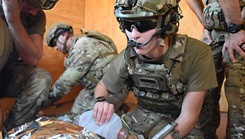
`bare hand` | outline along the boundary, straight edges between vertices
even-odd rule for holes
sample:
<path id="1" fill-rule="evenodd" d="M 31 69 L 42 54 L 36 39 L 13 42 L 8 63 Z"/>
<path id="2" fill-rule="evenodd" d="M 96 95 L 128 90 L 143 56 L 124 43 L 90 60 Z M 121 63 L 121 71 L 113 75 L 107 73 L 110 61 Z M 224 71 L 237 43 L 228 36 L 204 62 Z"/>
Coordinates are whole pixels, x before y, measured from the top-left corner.
<path id="1" fill-rule="evenodd" d="M 236 51 L 239 55 L 245 59 L 245 51 L 244 53 L 245 47 L 243 43 L 245 42 L 245 31 L 243 30 L 240 31 L 234 34 L 229 33 L 228 37 L 225 42 L 223 48 L 222 52 L 224 56 L 225 51 L 228 51 L 229 56 L 231 61 L 234 63 L 236 62 L 235 59 L 234 55 L 234 51 Z"/>
<path id="2" fill-rule="evenodd" d="M 111 118 L 114 112 L 114 105 L 109 103 L 105 101 L 101 102 L 99 102 L 95 103 L 93 111 L 93 117 L 96 122 L 96 124 L 101 125 L 106 122 L 106 123 L 109 122 L 109 121 Z"/>
<path id="3" fill-rule="evenodd" d="M 211 36 L 211 32 L 208 30 L 204 28 L 203 31 L 202 35 L 201 40 L 202 41 L 209 45 L 209 43 L 210 45 L 212 41 L 213 43 L 213 40 Z"/>

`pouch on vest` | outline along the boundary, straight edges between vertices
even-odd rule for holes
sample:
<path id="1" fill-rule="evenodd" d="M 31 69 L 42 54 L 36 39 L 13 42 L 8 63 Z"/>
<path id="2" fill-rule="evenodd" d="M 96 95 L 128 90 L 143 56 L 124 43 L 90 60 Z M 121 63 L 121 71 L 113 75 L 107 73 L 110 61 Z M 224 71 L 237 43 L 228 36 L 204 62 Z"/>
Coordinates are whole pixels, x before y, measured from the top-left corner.
<path id="1" fill-rule="evenodd" d="M 159 133 L 159 131 L 172 122 L 174 121 L 170 119 L 157 113 L 149 111 L 147 111 L 144 109 L 139 108 L 135 108 L 134 110 L 126 114 L 123 114 L 121 117 L 123 128 L 128 130 L 129 134 L 134 135 L 143 135 L 145 139 L 150 139 L 158 133 Z M 167 132 L 171 132 L 169 131 L 166 132 L 166 134 L 168 134 Z"/>
<path id="2" fill-rule="evenodd" d="M 209 30 L 215 29 L 220 30 L 226 30 L 227 23 L 226 23 L 225 19 L 224 14 L 220 5 L 217 0 L 206 0 L 203 2 L 207 5 L 203 10 L 202 16 L 203 20 L 203 23 L 202 23 L 204 27 L 205 28 Z M 245 4 L 245 0 L 240 0 L 241 7 L 241 11 L 243 9 Z M 243 19 L 244 21 L 243 11 L 242 13 Z"/>
<path id="3" fill-rule="evenodd" d="M 226 24 L 224 15 L 222 11 L 222 9 L 220 5 L 217 1 L 213 1 L 215 2 L 208 3 L 208 4 L 204 9 L 202 15 L 203 19 L 203 23 L 202 23 L 205 28 L 209 30 L 216 29 L 221 30 L 225 30 L 226 28 Z"/>

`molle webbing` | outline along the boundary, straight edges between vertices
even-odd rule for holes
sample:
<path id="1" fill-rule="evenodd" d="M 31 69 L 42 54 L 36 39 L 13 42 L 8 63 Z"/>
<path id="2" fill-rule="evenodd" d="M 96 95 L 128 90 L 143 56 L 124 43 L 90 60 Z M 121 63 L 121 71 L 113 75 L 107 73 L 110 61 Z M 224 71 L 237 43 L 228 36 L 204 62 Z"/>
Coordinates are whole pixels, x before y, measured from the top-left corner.
<path id="1" fill-rule="evenodd" d="M 136 60 L 132 59 L 131 58 L 131 62 L 135 64 L 128 67 L 135 87 L 134 92 L 136 96 L 138 96 L 146 98 L 153 99 L 157 101 L 162 101 L 162 99 L 166 99 L 164 95 L 163 96 L 163 92 L 169 92 L 170 95 L 176 95 L 180 93 L 183 93 L 185 89 L 183 84 L 179 82 L 179 80 L 181 72 L 181 64 L 182 58 L 185 48 L 187 37 L 188 36 L 182 35 L 177 35 L 175 44 L 172 46 L 173 48 L 169 58 L 164 64 L 154 64 L 141 62 L 136 59 Z"/>
<path id="2" fill-rule="evenodd" d="M 181 72 L 182 57 L 184 53 L 187 37 L 186 35 L 179 35 L 177 34 L 175 43 L 172 47 L 172 51 L 168 59 L 165 63 L 161 64 L 153 64 L 140 62 L 136 59 L 131 61 L 136 66 L 129 66 L 128 68 L 134 83 L 134 87 L 133 91 L 135 95 L 138 99 L 138 103 L 140 106 L 150 110 L 156 111 L 160 113 L 164 113 L 168 114 L 179 115 L 184 96 L 185 85 L 179 81 Z"/>

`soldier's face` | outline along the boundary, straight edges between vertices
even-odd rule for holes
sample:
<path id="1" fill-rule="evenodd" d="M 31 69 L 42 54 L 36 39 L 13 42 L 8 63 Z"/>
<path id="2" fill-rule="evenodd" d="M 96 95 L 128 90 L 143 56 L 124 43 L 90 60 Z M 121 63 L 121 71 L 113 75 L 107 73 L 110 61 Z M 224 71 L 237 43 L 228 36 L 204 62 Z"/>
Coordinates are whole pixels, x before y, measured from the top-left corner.
<path id="1" fill-rule="evenodd" d="M 132 31 L 131 32 L 127 30 L 125 31 L 127 36 L 129 40 L 133 40 L 139 43 L 144 44 L 148 42 L 155 33 L 156 31 L 156 29 L 152 29 L 141 33 L 142 32 L 139 32 L 136 28 L 132 27 Z M 154 37 L 147 45 L 140 47 L 134 47 L 135 50 L 137 54 L 142 55 L 147 55 L 151 53 L 156 47 L 158 44 L 156 40 L 156 37 Z"/>
<path id="2" fill-rule="evenodd" d="M 56 42 L 56 46 L 54 46 L 55 49 L 60 51 L 65 54 L 68 52 L 65 50 L 65 39 L 63 34 L 59 35 L 59 36 Z"/>

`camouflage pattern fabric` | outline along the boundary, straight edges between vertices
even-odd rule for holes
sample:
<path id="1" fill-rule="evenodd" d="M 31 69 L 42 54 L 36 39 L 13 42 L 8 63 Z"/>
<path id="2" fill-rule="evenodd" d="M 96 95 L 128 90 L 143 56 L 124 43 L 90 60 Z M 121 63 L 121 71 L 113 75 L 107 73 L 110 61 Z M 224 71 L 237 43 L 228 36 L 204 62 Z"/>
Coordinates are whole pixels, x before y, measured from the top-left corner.
<path id="1" fill-rule="evenodd" d="M 156 130 L 161 129 L 165 127 L 170 121 L 174 121 L 175 120 L 171 117 L 176 117 L 172 115 L 166 115 L 162 114 L 152 111 L 145 109 L 141 107 L 137 107 L 132 111 L 125 114 L 121 117 L 123 125 L 124 128 L 128 130 L 131 135 L 139 135 L 139 134 L 144 136 L 144 138 L 152 138 L 155 134 L 152 133 L 158 133 L 158 131 L 153 131 Z M 184 139 L 204 139 L 203 133 L 199 130 L 195 128 L 194 128 L 192 132 L 185 137 Z"/>
<path id="2" fill-rule="evenodd" d="M 199 128 L 203 131 L 204 134 L 206 139 L 212 139 L 217 138 L 216 133 L 216 129 L 219 127 L 220 123 L 220 111 L 219 104 L 220 94 L 222 86 L 224 79 L 224 67 L 222 61 L 222 49 L 224 41 L 224 32 L 218 31 L 220 32 L 214 31 L 211 34 L 214 39 L 214 41 L 210 44 L 209 45 L 211 48 L 215 66 L 216 74 L 218 85 L 218 87 L 211 89 L 208 90 L 206 95 L 200 115 L 198 123 Z"/>
<path id="3" fill-rule="evenodd" d="M 19 56 L 14 46 L 12 52 L 9 56 L 7 62 L 3 68 L 0 72 L 0 98 L 5 97 L 9 97 L 16 98 L 16 101 L 11 111 L 9 112 L 6 123 L 7 125 L 7 129 L 10 129 L 21 124 L 31 121 L 39 110 L 43 102 L 43 100 L 47 99 L 49 90 L 51 89 L 52 82 L 50 74 L 46 71 L 38 68 L 34 66 L 27 66 L 23 61 L 19 60 Z M 28 35 L 29 34 L 39 34 L 42 38 L 45 31 L 46 19 L 44 11 L 40 10 L 35 17 L 25 13 L 21 12 L 20 17 L 23 25 Z M 0 13 L 1 17 L 0 18 L 5 19 L 3 12 L 2 5 L 0 7 Z"/>
<path id="4" fill-rule="evenodd" d="M 81 90 L 76 98 L 71 110 L 71 112 L 76 114 L 80 114 L 86 111 L 86 110 L 93 109 L 93 107 L 95 103 L 93 96 L 94 90 L 89 90 L 85 88 Z"/>
<path id="5" fill-rule="evenodd" d="M 52 82 L 50 74 L 46 71 L 42 69 L 34 67 L 35 66 L 27 66 L 23 63 L 16 63 L 14 64 L 9 64 L 4 67 L 0 74 L 0 88 L 1 92 L 0 97 L 11 97 L 16 98 L 16 101 L 12 109 L 9 113 L 6 121 L 7 123 L 7 130 L 30 121 L 34 119 L 35 118 L 35 114 L 39 111 L 42 104 L 43 100 L 47 99 L 49 90 L 51 89 Z"/>
<path id="6" fill-rule="evenodd" d="M 245 112 L 245 60 L 237 53 L 235 53 L 236 63 L 232 63 L 229 61 L 229 57 L 227 51 L 224 56 L 225 74 L 226 78 L 225 85 L 225 92 L 228 103 L 228 123 L 226 133 L 226 138 L 229 139 L 244 139 L 245 137 L 245 116 L 244 118 Z"/>
<path id="7" fill-rule="evenodd" d="M 212 49 L 216 70 L 217 78 L 219 86 L 218 88 L 210 90 L 211 92 L 207 94 L 213 94 L 213 97 L 211 97 L 215 103 L 213 103 L 218 105 L 218 101 L 220 97 L 220 88 L 222 87 L 222 83 L 225 74 L 226 79 L 225 84 L 225 93 L 228 103 L 228 122 L 226 134 L 226 139 L 237 139 L 244 138 L 245 130 L 245 120 L 244 116 L 245 112 L 244 93 L 245 87 L 244 82 L 245 84 L 245 78 L 244 74 L 245 64 L 244 60 L 236 52 L 235 55 L 237 62 L 235 63 L 231 63 L 226 52 L 223 59 L 222 55 L 222 50 L 225 39 L 226 33 L 222 31 L 213 30 L 211 35 L 214 41 L 209 45 Z M 209 120 L 209 127 L 203 127 L 202 130 L 207 138 L 210 138 L 210 133 L 213 129 L 218 127 L 219 123 L 219 117 L 218 110 L 218 106 L 213 105 L 213 118 Z M 207 101 L 212 101 L 209 99 L 204 99 Z M 202 113 L 206 113 L 202 110 L 201 115 L 202 118 Z M 206 107 L 210 110 L 211 106 Z"/>
<path id="8" fill-rule="evenodd" d="M 212 30 L 211 33 L 212 38 L 214 41 L 210 44 L 209 44 L 212 49 L 213 56 L 215 64 L 216 70 L 217 81 L 219 86 L 216 88 L 209 90 L 206 95 L 203 107 L 198 124 L 205 135 L 205 138 L 209 139 L 210 138 L 215 138 L 215 132 L 219 125 L 220 124 L 219 103 L 221 88 L 225 77 L 226 77 L 225 90 L 226 97 L 228 102 L 228 125 L 226 134 L 227 138 L 245 138 L 242 136 L 244 133 L 244 126 L 245 122 L 241 115 L 244 111 L 244 109 L 242 113 L 244 103 L 242 99 L 244 95 L 240 92 L 244 92 L 244 86 L 239 85 L 235 86 L 233 85 L 235 81 L 242 83 L 244 82 L 244 74 L 241 69 L 244 68 L 244 63 L 242 59 L 238 60 L 236 64 L 231 64 L 228 57 L 227 53 L 223 61 L 222 51 L 223 45 L 225 41 L 226 32 L 218 29 L 222 29 L 216 27 L 212 25 L 213 27 L 208 28 L 204 25 L 208 29 Z M 241 0 L 242 12 L 242 16 L 243 20 L 245 19 L 244 10 L 244 4 L 243 0 Z M 215 17 L 211 17 L 211 18 L 217 22 L 224 22 L 224 16 L 223 19 L 213 19 Z M 215 3 L 217 0 L 213 0 L 209 1 L 205 1 L 205 4 L 211 3 Z M 218 10 L 215 4 L 211 4 L 211 8 Z M 207 113 L 213 116 L 211 117 L 206 117 Z M 208 126 L 201 126 L 206 122 Z M 206 15 L 211 14 L 204 11 Z M 234 71 L 236 66 L 238 71 Z M 238 53 L 236 54 L 238 59 L 239 59 Z M 234 99 L 239 98 L 239 95 L 241 99 Z M 225 65 L 224 63 L 230 63 Z M 241 66 L 237 67 L 237 64 Z M 231 74 L 235 72 L 237 74 Z M 236 107 L 236 110 L 233 108 Z M 240 115 L 240 117 L 238 116 L 236 115 Z M 238 110 L 241 109 L 241 111 Z"/>
<path id="9" fill-rule="evenodd" d="M 65 70 L 56 82 L 53 87 L 50 93 L 50 97 L 54 102 L 61 98 L 70 91 L 73 86 L 77 85 L 85 87 L 79 94 L 76 99 L 73 106 L 72 111 L 77 114 L 81 114 L 85 110 L 92 107 L 87 105 L 93 105 L 93 94 L 94 88 L 99 80 L 100 80 L 109 67 L 111 62 L 117 54 L 115 48 L 108 43 L 101 40 L 89 37 L 83 36 L 84 37 L 77 38 L 64 61 Z M 123 102 L 126 98 L 127 94 L 120 98 Z"/>
<path id="10" fill-rule="evenodd" d="M 215 29 L 218 30 L 225 30 L 227 25 L 226 21 L 225 20 L 224 13 L 223 15 L 222 9 L 218 1 L 216 0 L 204 0 L 204 2 L 206 5 L 203 10 L 202 16 L 203 20 L 204 21 L 202 23 L 204 27 L 209 30 Z M 241 4 L 241 8 L 243 11 L 244 7 L 244 0 L 240 0 Z M 242 14 L 244 14 L 243 12 Z M 242 17 L 244 17 L 243 15 Z"/>
<path id="11" fill-rule="evenodd" d="M 224 30 L 226 28 L 226 24 L 223 12 L 222 11 L 220 4 L 216 1 L 208 1 L 208 3 L 206 7 L 204 9 L 202 14 L 202 18 L 204 19 L 202 24 L 203 24 L 204 27 L 209 30 L 214 29 Z"/>
<path id="12" fill-rule="evenodd" d="M 181 109 L 182 102 L 185 95 L 184 89 L 177 94 L 174 95 L 173 90 L 172 92 L 164 91 L 161 95 L 160 93 L 161 99 L 159 100 L 155 99 L 158 94 L 154 95 L 154 91 L 151 92 L 147 90 L 147 92 L 143 90 L 145 85 L 139 89 L 134 89 L 133 91 L 135 95 L 138 99 L 138 106 L 141 109 L 136 109 L 132 112 L 127 114 L 126 119 L 124 123 L 130 123 L 124 126 L 133 132 L 130 134 L 144 134 L 145 137 L 147 132 L 149 132 L 149 129 L 159 126 L 154 123 L 162 122 L 161 117 L 165 117 L 170 118 L 172 122 L 179 116 Z M 218 109 L 218 115 L 219 113 L 218 104 L 214 105 L 215 101 L 211 97 L 210 101 L 209 98 L 214 94 L 210 93 L 206 99 L 205 105 L 202 109 L 202 115 L 198 123 L 199 127 L 194 129 L 186 138 L 205 138 L 201 130 L 200 131 L 200 126 L 209 128 L 208 124 L 214 120 L 216 120 L 216 117 L 213 117 L 213 108 Z M 174 65 L 175 69 L 170 72 L 174 75 L 168 75 L 169 72 L 163 72 L 164 70 L 171 69 L 171 67 L 166 68 L 162 67 L 156 68 L 156 65 L 147 63 L 147 66 L 131 66 L 135 67 L 135 71 L 139 71 L 151 77 L 151 74 L 146 71 L 151 69 L 156 72 L 155 74 L 161 75 L 165 75 L 168 79 L 169 82 L 172 76 L 173 77 L 172 82 L 179 83 L 176 80 L 180 72 L 177 68 L 181 69 L 180 68 L 181 63 L 177 63 Z M 184 43 L 179 43 L 184 41 L 179 37 L 176 44 L 179 45 L 172 48 L 178 48 L 183 51 L 185 49 L 180 49 Z M 177 56 L 170 55 L 171 60 Z M 137 86 L 137 80 L 135 80 L 134 85 Z M 167 60 L 166 65 L 171 65 Z M 136 73 L 132 70 L 132 76 Z M 213 137 L 215 135 L 216 128 L 214 130 Z M 155 129 L 155 128 L 150 131 L 155 133 L 155 131 L 151 131 Z M 182 57 L 178 57 L 178 58 L 182 59 Z M 139 63 L 143 65 L 143 62 Z M 131 73 L 130 69 L 128 73 Z M 149 85 L 147 89 L 150 89 Z M 151 138 L 148 135 L 147 138 Z M 154 88 L 159 88 L 158 86 Z M 168 121 L 164 123 L 169 123 Z M 134 80 L 134 77 L 131 78 Z M 164 127 L 163 125 L 161 129 Z M 218 127 L 219 123 L 218 125 L 216 127 Z M 141 77 L 136 77 L 139 78 Z"/>

